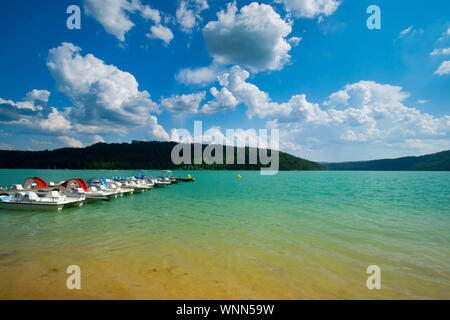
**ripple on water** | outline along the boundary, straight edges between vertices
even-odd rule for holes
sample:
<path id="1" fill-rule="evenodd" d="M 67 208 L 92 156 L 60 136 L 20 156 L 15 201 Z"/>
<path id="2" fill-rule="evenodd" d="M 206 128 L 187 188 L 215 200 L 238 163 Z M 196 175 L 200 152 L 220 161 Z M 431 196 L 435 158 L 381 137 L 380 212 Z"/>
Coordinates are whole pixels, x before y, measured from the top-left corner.
<path id="1" fill-rule="evenodd" d="M 81 265 L 87 286 L 77 298 L 190 298 L 271 299 L 328 298 L 332 299 L 427 298 L 448 299 L 450 278 L 449 231 L 450 224 L 449 173 L 393 172 L 282 172 L 272 177 L 260 176 L 258 172 L 239 172 L 244 178 L 237 180 L 234 172 L 217 172 L 195 171 L 196 183 L 178 185 L 58 213 L 42 213 L 2 211 L 0 217 L 0 296 L 7 298 L 71 298 L 64 289 L 65 269 L 70 264 Z M 40 176 L 58 181 L 77 175 L 91 176 L 112 175 L 108 172 L 0 170 L 0 184 L 18 183 L 26 176 Z M 367 265 L 381 265 L 383 293 L 365 289 Z M 134 172 L 115 172 L 116 175 L 129 175 Z"/>

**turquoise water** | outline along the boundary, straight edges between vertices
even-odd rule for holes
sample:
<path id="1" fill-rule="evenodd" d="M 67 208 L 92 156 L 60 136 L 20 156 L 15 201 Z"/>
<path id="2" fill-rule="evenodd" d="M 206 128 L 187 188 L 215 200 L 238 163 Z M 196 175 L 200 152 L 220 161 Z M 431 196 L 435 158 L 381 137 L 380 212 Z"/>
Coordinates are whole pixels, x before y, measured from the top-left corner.
<path id="1" fill-rule="evenodd" d="M 203 171 L 175 171 L 174 176 L 185 176 L 189 173 L 197 180 L 193 183 L 184 183 L 106 202 L 67 209 L 60 212 L 24 212 L 0 210 L 0 298 L 46 298 L 215 299 L 450 299 L 450 172 L 281 172 L 274 176 L 260 176 L 259 172 Z M 47 181 L 58 181 L 76 177 L 110 176 L 140 174 L 136 171 L 42 170 L 0 170 L 0 185 L 20 183 L 28 176 L 38 176 Z M 66 290 L 66 267 L 74 264 L 79 265 L 82 271 L 82 289 L 77 291 Z M 378 265 L 381 269 L 381 290 L 367 290 L 368 265 Z M 154 176 L 162 173 L 152 170 Z"/>

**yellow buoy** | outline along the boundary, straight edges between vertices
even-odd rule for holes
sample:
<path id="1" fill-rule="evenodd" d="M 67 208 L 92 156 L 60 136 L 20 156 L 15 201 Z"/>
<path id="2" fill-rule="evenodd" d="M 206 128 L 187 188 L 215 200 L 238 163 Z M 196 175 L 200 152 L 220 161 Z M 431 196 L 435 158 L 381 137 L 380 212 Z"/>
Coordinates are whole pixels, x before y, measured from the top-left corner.
<path id="1" fill-rule="evenodd" d="M 188 179 L 191 179 L 191 175 L 189 173 L 187 176 Z"/>
<path id="2" fill-rule="evenodd" d="M 239 179 L 241 179 L 241 175 L 238 174 L 237 177 Z"/>

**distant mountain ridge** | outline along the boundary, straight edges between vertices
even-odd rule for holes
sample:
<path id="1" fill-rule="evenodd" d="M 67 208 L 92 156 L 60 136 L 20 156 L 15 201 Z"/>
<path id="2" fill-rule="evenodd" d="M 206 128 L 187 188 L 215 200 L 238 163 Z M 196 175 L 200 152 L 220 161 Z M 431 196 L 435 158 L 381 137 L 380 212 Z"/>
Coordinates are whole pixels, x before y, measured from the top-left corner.
<path id="1" fill-rule="evenodd" d="M 385 159 L 366 161 L 347 162 L 339 163 L 320 163 L 329 170 L 350 170 L 365 171 L 363 170 L 372 171 L 450 171 L 450 150 L 440 152 L 416 157 L 405 157 L 394 159 Z"/>
<path id="2" fill-rule="evenodd" d="M 212 170 L 258 170 L 264 166 L 259 161 L 259 155 L 257 164 L 244 164 L 188 164 L 174 165 L 171 159 L 172 148 L 178 143 L 172 142 L 161 142 L 153 141 L 149 142 L 139 141 L 134 141 L 130 143 L 99 143 L 83 148 L 67 148 L 39 151 L 0 151 L 0 168 L 71 169 L 176 169 L 195 170 L 199 169 Z M 314 162 L 302 159 L 280 151 L 279 156 L 279 170 L 326 170 L 323 166 Z M 245 148 L 246 159 L 249 159 L 249 147 Z M 234 155 L 235 159 L 234 163 L 237 163 L 237 149 L 235 146 Z M 193 145 L 191 144 L 191 154 L 193 159 Z M 203 150 L 207 145 L 202 145 Z M 226 154 L 224 149 L 224 158 Z"/>

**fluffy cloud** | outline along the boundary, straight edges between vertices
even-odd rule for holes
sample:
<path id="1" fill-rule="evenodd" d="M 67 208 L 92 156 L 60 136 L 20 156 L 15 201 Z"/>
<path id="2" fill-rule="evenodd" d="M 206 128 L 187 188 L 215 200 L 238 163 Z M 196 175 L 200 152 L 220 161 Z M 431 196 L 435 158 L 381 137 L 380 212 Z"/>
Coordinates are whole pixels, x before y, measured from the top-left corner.
<path id="1" fill-rule="evenodd" d="M 167 98 L 163 98 L 161 101 L 161 105 L 168 111 L 172 113 L 198 113 L 199 106 L 201 102 L 205 98 L 206 92 L 202 91 L 202 92 L 190 94 L 175 95 L 171 97 Z"/>
<path id="2" fill-rule="evenodd" d="M 444 61 L 434 73 L 440 76 L 446 75 L 450 74 L 450 61 Z"/>
<path id="3" fill-rule="evenodd" d="M 209 7 L 207 0 L 182 0 L 179 5 L 176 11 L 176 17 L 177 21 L 180 25 L 182 31 L 186 33 L 191 33 L 192 31 L 201 20 L 201 16 L 200 15 L 202 11 L 208 9 Z"/>
<path id="4" fill-rule="evenodd" d="M 208 115 L 234 109 L 237 105 L 239 103 L 237 98 L 225 87 L 219 90 L 215 87 L 211 87 L 209 91 L 213 98 L 213 99 L 204 104 L 200 110 L 201 103 L 206 97 L 206 91 L 195 93 L 178 95 L 174 95 L 168 98 L 161 98 L 161 105 L 168 111 L 172 113 L 187 114 L 204 114 Z"/>
<path id="5" fill-rule="evenodd" d="M 82 148 L 83 146 L 82 142 L 74 138 L 66 136 L 61 136 L 57 138 L 66 145 L 73 148 Z"/>
<path id="6" fill-rule="evenodd" d="M 168 141 L 169 139 L 169 135 L 165 130 L 159 123 L 158 125 L 158 120 L 155 116 L 151 116 L 148 120 L 147 128 L 149 128 L 149 130 L 147 134 L 150 138 L 157 140 Z"/>
<path id="7" fill-rule="evenodd" d="M 28 92 L 26 96 L 28 101 L 30 101 L 34 103 L 41 103 L 46 104 L 48 101 L 50 94 L 50 92 L 46 90 L 41 90 L 33 89 L 32 91 Z"/>
<path id="8" fill-rule="evenodd" d="M 202 132 L 202 136 L 196 136 L 196 141 L 200 138 L 203 144 L 215 144 L 244 147 L 243 146 L 266 148 L 270 147 L 276 149 L 280 149 L 277 143 L 270 144 L 272 138 L 269 133 L 266 137 L 261 136 L 255 129 L 234 129 L 222 130 L 222 128 L 218 126 L 213 126 Z M 173 128 L 171 132 L 170 140 L 179 143 L 193 143 L 194 139 L 189 131 L 182 129 Z"/>
<path id="9" fill-rule="evenodd" d="M 238 103 L 238 101 L 233 95 L 227 88 L 222 88 L 220 91 L 213 87 L 210 90 L 211 95 L 216 99 L 210 101 L 202 107 L 201 112 L 205 114 L 211 114 L 225 111 L 230 109 L 234 109 Z"/>
<path id="10" fill-rule="evenodd" d="M 84 145 L 78 140 L 68 135 L 86 136 L 94 134 L 93 138 L 94 143 L 101 142 L 105 142 L 102 136 L 96 134 L 100 132 L 107 134 L 125 134 L 124 128 L 120 127 L 86 125 L 82 123 L 76 123 L 68 120 L 74 118 L 71 116 L 72 108 L 65 108 L 63 112 L 53 107 L 41 107 L 38 109 L 30 109 L 27 104 L 27 108 L 21 109 L 15 106 L 22 106 L 24 101 L 16 102 L 0 98 L 0 124 L 18 127 L 24 129 L 24 133 L 31 134 L 42 139 L 42 135 L 56 136 L 58 140 L 71 147 L 81 147 Z M 169 136 L 162 126 L 158 123 L 158 119 L 150 114 L 144 126 L 140 127 L 141 131 L 144 129 L 147 137 L 151 139 L 160 140 L 169 140 Z M 32 143 L 40 147 L 53 143 L 40 140 L 30 139 Z M 26 99 L 41 90 L 33 90 L 27 94 Z M 0 130 L 0 135 L 6 136 L 10 136 L 10 133 Z"/>
<path id="11" fill-rule="evenodd" d="M 152 20 L 157 24 L 159 24 L 161 19 L 159 11 L 147 5 L 142 5 L 139 0 L 84 0 L 84 7 L 86 14 L 92 17 L 100 23 L 104 27 L 106 31 L 114 36 L 121 41 L 125 41 L 125 35 L 134 25 L 130 18 L 130 14 L 139 12 L 143 18 Z"/>
<path id="12" fill-rule="evenodd" d="M 62 114 L 55 108 L 51 108 L 52 111 L 48 114 L 47 118 L 42 119 L 38 123 L 39 128 L 46 132 L 58 133 L 59 132 L 68 132 L 72 127 L 70 121 Z"/>
<path id="13" fill-rule="evenodd" d="M 254 2 L 247 6 L 242 7 L 238 12 L 235 2 L 230 4 L 229 3 L 226 11 L 221 11 L 217 14 L 218 20 L 209 22 L 203 29 L 203 35 L 208 50 L 216 63 L 225 64 L 236 64 L 246 66 L 254 71 L 273 70 L 279 70 L 290 59 L 289 52 L 291 47 L 286 38 L 290 33 L 292 29 L 290 24 L 281 18 L 270 5 L 260 4 Z"/>
<path id="14" fill-rule="evenodd" d="M 21 101 L 16 102 L 11 100 L 6 100 L 0 97 L 0 124 L 13 125 L 30 125 L 34 123 L 30 120 L 37 115 L 41 118 L 44 116 L 44 112 L 47 111 L 46 105 L 50 92 L 46 90 L 38 90 L 34 89 L 27 93 L 25 98 Z"/>
<path id="15" fill-rule="evenodd" d="M 52 135 L 65 135 L 69 133 L 84 133 L 84 126 L 79 124 L 73 125 L 68 119 L 72 108 L 66 108 L 63 112 L 54 107 L 47 106 L 46 103 L 50 94 L 47 90 L 37 90 L 35 89 L 27 93 L 25 101 L 16 102 L 9 100 L 0 99 L 0 117 L 2 120 L 0 124 L 18 126 L 24 128 L 25 132 L 37 134 Z M 38 101 L 41 103 L 45 101 L 45 106 L 35 105 Z"/>
<path id="16" fill-rule="evenodd" d="M 146 36 L 150 38 L 151 39 L 159 39 L 163 41 L 165 45 L 168 45 L 174 37 L 172 31 L 168 28 L 159 24 L 160 25 L 151 26 L 150 32 Z"/>
<path id="17" fill-rule="evenodd" d="M 25 98 L 21 101 L 15 102 L 11 100 L 7 100 L 0 98 L 0 105 L 2 108 L 0 112 L 7 113 L 7 108 L 14 113 L 17 111 L 21 111 L 18 113 L 29 114 L 39 111 L 43 110 L 47 103 L 50 95 L 50 92 L 46 90 L 40 90 L 34 89 L 27 93 Z"/>
<path id="18" fill-rule="evenodd" d="M 218 67 L 214 64 L 207 67 L 195 68 L 193 69 L 189 68 L 183 69 L 178 72 L 175 77 L 176 80 L 187 85 L 192 85 L 190 84 L 199 85 L 205 85 L 209 83 L 213 82 L 217 80 L 218 72 Z"/>
<path id="19" fill-rule="evenodd" d="M 289 40 L 288 40 L 290 44 L 295 47 L 299 45 L 299 44 L 302 40 L 304 38 L 300 37 L 294 37 L 296 36 L 289 38 Z"/>
<path id="20" fill-rule="evenodd" d="M 275 0 L 275 2 L 284 4 L 286 11 L 291 12 L 298 17 L 313 18 L 319 15 L 323 15 L 328 16 L 334 13 L 337 9 L 341 3 L 341 1 L 335 0 Z"/>
<path id="21" fill-rule="evenodd" d="M 219 76 L 219 81 L 221 85 L 229 89 L 231 93 L 241 101 L 248 107 L 247 114 L 251 119 L 255 114 L 261 117 L 265 117 L 275 109 L 277 108 L 276 104 L 271 102 L 269 95 L 265 92 L 261 91 L 258 87 L 253 84 L 246 82 L 250 75 L 248 71 L 244 70 L 238 66 L 233 66 L 230 71 L 224 73 Z"/>
<path id="22" fill-rule="evenodd" d="M 130 73 L 122 71 L 112 65 L 108 65 L 91 54 L 83 56 L 80 53 L 81 49 L 70 43 L 63 43 L 62 45 L 49 51 L 47 65 L 55 79 L 59 90 L 68 96 L 76 106 L 71 113 L 71 117 L 84 124 L 103 127 L 108 126 L 136 126 L 143 125 L 147 122 L 150 112 L 158 112 L 158 105 L 150 99 L 150 94 L 146 91 L 139 91 L 137 81 Z"/>
<path id="23" fill-rule="evenodd" d="M 224 73 L 219 76 L 220 84 L 229 90 L 239 101 L 244 103 L 247 107 L 247 116 L 251 118 L 256 115 L 261 118 L 268 117 L 276 118 L 283 121 L 287 119 L 293 120 L 293 117 L 300 119 L 306 118 L 312 121 L 323 122 L 327 122 L 326 114 L 322 113 L 317 104 L 312 104 L 306 101 L 305 95 L 298 95 L 294 96 L 286 103 L 277 103 L 272 101 L 269 94 L 259 89 L 257 86 L 246 81 L 249 77 L 249 72 L 237 66 L 233 66 L 230 71 Z"/>
<path id="24" fill-rule="evenodd" d="M 417 148 L 426 145 L 427 147 L 414 152 L 431 151 L 436 151 L 450 147 L 448 137 L 450 133 L 450 115 L 438 118 L 414 108 L 408 107 L 403 102 L 410 95 L 400 87 L 387 84 L 381 84 L 371 81 L 362 81 L 348 85 L 342 90 L 331 94 L 328 100 L 323 103 L 323 107 L 316 103 L 309 102 L 304 94 L 295 95 L 286 102 L 282 103 L 273 102 L 268 93 L 261 90 L 256 86 L 248 82 L 249 73 L 236 65 L 231 70 L 220 75 L 220 84 L 229 91 L 240 102 L 244 103 L 248 107 L 247 114 L 249 118 L 255 115 L 261 118 L 267 118 L 267 127 L 280 129 L 280 147 L 289 150 L 301 155 L 323 160 L 333 156 L 335 150 L 331 150 L 329 146 L 337 146 L 347 149 L 345 155 L 351 154 L 351 150 L 361 152 L 369 149 L 373 154 L 367 158 L 380 156 L 389 148 L 412 152 L 413 145 Z M 400 143 L 405 143 L 406 139 L 417 143 L 399 148 Z M 367 144 L 374 148 L 372 151 Z"/>
<path id="25" fill-rule="evenodd" d="M 141 13 L 142 17 L 146 18 L 144 19 L 149 19 L 153 21 L 154 23 L 159 24 L 160 24 L 161 20 L 161 15 L 159 11 L 159 10 L 151 8 L 151 7 L 147 5 L 143 6 L 144 5 L 139 5 L 139 10 Z"/>
<path id="26" fill-rule="evenodd" d="M 105 143 L 105 141 L 103 137 L 99 135 L 95 135 L 93 138 L 93 142 L 94 144 L 99 143 Z"/>
<path id="27" fill-rule="evenodd" d="M 74 107 L 63 108 L 58 109 L 47 105 L 50 94 L 47 90 L 33 90 L 27 93 L 23 100 L 16 102 L 0 98 L 0 124 L 19 126 L 29 133 L 50 135 L 62 137 L 105 134 L 125 134 L 131 130 L 139 130 L 147 133 L 148 137 L 160 140 L 168 140 L 168 135 L 155 116 L 150 113 L 159 113 L 159 106 L 151 100 L 148 91 L 139 91 L 137 81 L 130 73 L 122 71 L 112 65 L 107 65 L 101 60 L 90 54 L 84 56 L 80 54 L 81 49 L 69 43 L 63 43 L 62 45 L 49 51 L 47 65 L 56 81 L 58 89 L 70 98 Z M 80 145 L 74 141 L 67 138 L 62 138 L 67 145 Z M 97 141 L 99 136 L 94 136 Z"/>

